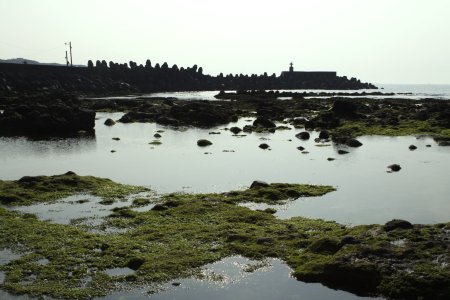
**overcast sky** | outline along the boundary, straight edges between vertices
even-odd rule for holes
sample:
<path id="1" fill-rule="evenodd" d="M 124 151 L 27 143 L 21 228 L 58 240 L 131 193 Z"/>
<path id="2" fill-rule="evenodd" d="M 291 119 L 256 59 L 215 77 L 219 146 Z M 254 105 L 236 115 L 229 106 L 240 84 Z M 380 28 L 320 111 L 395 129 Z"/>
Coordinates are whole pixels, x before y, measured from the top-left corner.
<path id="1" fill-rule="evenodd" d="M 166 62 L 170 65 L 177 64 L 180 68 L 197 64 L 203 67 L 205 73 L 215 75 L 219 73 L 281 73 L 292 60 L 296 70 L 338 71 L 338 75 L 354 76 L 366 81 L 377 83 L 439 83 L 450 84 L 450 0 L 259 0 L 230 0 L 224 1 L 186 0 L 0 0 L 0 59 L 21 57 L 46 62 L 65 62 L 65 42 L 72 41 L 74 64 L 86 64 L 89 59 L 122 62 L 135 61 L 141 65 L 148 57 L 153 64 Z"/>

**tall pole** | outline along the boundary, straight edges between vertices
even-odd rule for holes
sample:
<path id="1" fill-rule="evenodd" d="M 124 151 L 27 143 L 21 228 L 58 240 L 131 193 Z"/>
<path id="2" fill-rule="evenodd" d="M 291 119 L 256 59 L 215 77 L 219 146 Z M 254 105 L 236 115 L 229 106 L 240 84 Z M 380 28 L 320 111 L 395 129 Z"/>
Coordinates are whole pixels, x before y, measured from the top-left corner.
<path id="1" fill-rule="evenodd" d="M 66 49 L 65 54 L 66 65 L 68 68 L 69 64 L 68 57 L 68 53 Z"/>
<path id="2" fill-rule="evenodd" d="M 73 66 L 73 64 L 72 61 L 73 63 L 72 58 L 72 47 L 71 42 L 69 42 L 70 54 L 70 62 L 72 68 Z"/>

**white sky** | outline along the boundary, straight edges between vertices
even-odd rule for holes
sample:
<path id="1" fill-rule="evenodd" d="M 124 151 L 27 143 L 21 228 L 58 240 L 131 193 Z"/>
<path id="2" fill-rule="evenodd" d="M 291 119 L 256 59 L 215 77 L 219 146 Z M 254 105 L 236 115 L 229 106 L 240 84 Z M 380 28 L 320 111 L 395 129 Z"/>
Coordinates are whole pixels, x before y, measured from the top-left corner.
<path id="1" fill-rule="evenodd" d="M 88 59 L 121 62 L 135 61 L 141 65 L 148 57 L 153 64 L 167 62 L 170 66 L 176 63 L 180 68 L 197 64 L 203 67 L 205 73 L 215 75 L 219 73 L 278 73 L 288 68 L 288 63 L 293 61 L 296 70 L 335 70 L 340 75 L 355 76 L 362 80 L 377 83 L 439 83 L 450 84 L 450 0 L 291 0 L 229 0 L 225 1 L 185 0 L 0 0 L 0 59 L 21 57 L 46 62 L 65 62 L 65 42 L 72 41 L 74 64 L 86 64 Z"/>

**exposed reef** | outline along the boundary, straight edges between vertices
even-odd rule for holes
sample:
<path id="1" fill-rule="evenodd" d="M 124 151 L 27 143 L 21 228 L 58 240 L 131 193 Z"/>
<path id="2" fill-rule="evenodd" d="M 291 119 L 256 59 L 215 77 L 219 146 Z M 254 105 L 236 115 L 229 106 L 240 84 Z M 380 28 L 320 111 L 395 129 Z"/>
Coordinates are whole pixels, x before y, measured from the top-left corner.
<path id="1" fill-rule="evenodd" d="M 88 109 L 82 108 L 78 99 L 70 95 L 62 94 L 47 94 L 28 97 L 21 97 L 13 99 L 7 98 L 0 106 L 4 111 L 0 115 L 0 134 L 5 135 L 70 135 L 82 132 L 86 134 L 93 134 L 95 123 L 95 111 Z"/>
<path id="2" fill-rule="evenodd" d="M 114 208 L 102 226 L 121 230 L 107 234 L 91 231 L 75 225 L 62 225 L 40 220 L 34 215 L 15 212 L 0 206 L 0 246 L 22 254 L 19 258 L 0 266 L 0 271 L 5 273 L 5 278 L 0 287 L 12 293 L 75 299 L 89 299 L 104 295 L 123 286 L 154 285 L 185 276 L 195 275 L 201 266 L 228 256 L 239 255 L 255 259 L 274 257 L 282 259 L 294 270 L 293 274 L 297 279 L 308 282 L 320 282 L 330 287 L 346 290 L 361 295 L 382 296 L 394 299 L 448 299 L 450 295 L 450 223 L 431 225 L 415 225 L 403 220 L 395 220 L 383 225 L 346 226 L 331 222 L 296 217 L 283 221 L 272 215 L 273 211 L 254 211 L 236 204 L 249 201 L 262 202 L 283 201 L 303 195 L 316 196 L 332 191 L 332 187 L 305 186 L 292 184 L 270 184 L 256 181 L 250 189 L 219 194 L 174 194 L 162 195 L 150 211 L 137 212 L 130 207 Z M 101 195 L 115 185 L 121 192 L 123 186 L 104 179 L 68 174 L 49 177 L 26 177 L 16 181 L 1 182 L 0 192 L 28 200 L 16 202 L 17 205 L 40 201 L 54 201 L 56 195 L 40 197 L 50 191 L 33 188 L 24 193 L 23 182 L 32 182 L 36 186 L 45 186 L 49 181 L 58 187 L 53 189 L 65 195 L 82 191 Z M 123 275 L 108 275 L 108 269 L 127 268 L 131 271 Z M 149 203 L 149 199 L 140 199 L 136 202 Z M 126 188 L 124 194 L 136 191 Z"/>

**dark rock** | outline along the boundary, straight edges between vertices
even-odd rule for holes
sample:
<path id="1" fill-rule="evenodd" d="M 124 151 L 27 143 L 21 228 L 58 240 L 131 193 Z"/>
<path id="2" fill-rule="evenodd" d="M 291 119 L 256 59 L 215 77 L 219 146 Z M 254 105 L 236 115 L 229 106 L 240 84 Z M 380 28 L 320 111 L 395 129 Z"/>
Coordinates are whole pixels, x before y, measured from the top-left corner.
<path id="1" fill-rule="evenodd" d="M 203 139 L 201 139 L 197 141 L 197 145 L 201 147 L 204 147 L 212 145 L 212 142 L 208 141 L 210 140 Z"/>
<path id="2" fill-rule="evenodd" d="M 263 187 L 268 187 L 270 186 L 267 182 L 256 180 L 258 181 L 253 181 L 250 187 L 250 189 L 258 188 Z"/>
<path id="3" fill-rule="evenodd" d="M 312 243 L 309 247 L 310 250 L 315 253 L 322 254 L 333 254 L 337 252 L 342 246 L 341 246 L 339 241 L 335 239 L 329 238 L 320 238 Z"/>
<path id="4" fill-rule="evenodd" d="M 306 132 L 301 132 L 296 135 L 296 137 L 302 140 L 307 140 L 311 137 L 310 136 L 309 132 L 308 132 L 304 131 Z"/>
<path id="5" fill-rule="evenodd" d="M 413 227 L 413 226 L 410 222 L 403 220 L 397 219 L 395 219 L 388 222 L 384 225 L 384 230 L 387 231 L 391 231 L 397 229 L 412 229 Z"/>
<path id="6" fill-rule="evenodd" d="M 173 282 L 172 285 L 175 286 L 179 286 L 182 284 L 179 282 Z"/>
<path id="7" fill-rule="evenodd" d="M 390 166 L 386 167 L 392 170 L 390 171 L 397 172 L 401 170 L 401 166 L 397 164 L 391 164 L 393 165 L 388 165 Z"/>
<path id="8" fill-rule="evenodd" d="M 303 151 L 306 149 L 302 146 L 300 146 L 296 148 L 299 149 L 297 150 Z"/>
<path id="9" fill-rule="evenodd" d="M 237 134 L 241 132 L 242 130 L 241 128 L 237 127 L 231 127 L 230 130 L 233 134 Z"/>
<path id="10" fill-rule="evenodd" d="M 157 138 L 161 138 L 162 136 L 158 133 L 157 133 L 153 135 L 155 136 L 153 137 Z"/>
<path id="11" fill-rule="evenodd" d="M 438 141 L 438 146 L 450 146 L 450 141 L 440 141 L 439 143 Z"/>
<path id="12" fill-rule="evenodd" d="M 271 120 L 270 120 L 266 118 L 260 117 L 253 122 L 253 126 L 257 127 L 268 128 L 276 128 L 275 122 L 274 124 Z"/>
<path id="13" fill-rule="evenodd" d="M 412 151 L 417 149 L 417 146 L 413 145 L 410 145 L 409 148 L 409 150 L 413 150 Z"/>
<path id="14" fill-rule="evenodd" d="M 121 139 L 118 137 L 113 137 L 112 140 L 118 141 Z"/>
<path id="15" fill-rule="evenodd" d="M 348 141 L 347 139 L 346 145 L 350 147 L 359 147 L 363 145 L 361 142 L 355 139 L 349 139 Z"/>
<path id="16" fill-rule="evenodd" d="M 72 176 L 76 176 L 77 174 L 76 173 L 72 171 L 69 171 L 67 172 L 63 175 Z"/>
<path id="17" fill-rule="evenodd" d="M 263 143 L 259 145 L 259 149 L 260 148 L 264 150 L 269 148 L 271 146 L 267 145 L 269 144 Z"/>
<path id="18" fill-rule="evenodd" d="M 328 161 L 334 161 L 336 159 L 334 158 L 327 158 Z"/>
<path id="19" fill-rule="evenodd" d="M 320 131 L 319 135 L 319 139 L 323 139 L 326 140 L 330 138 L 330 135 L 328 131 Z"/>
<path id="20" fill-rule="evenodd" d="M 112 126 L 116 124 L 117 123 L 113 120 L 109 118 L 104 122 L 104 125 L 108 126 Z"/>

